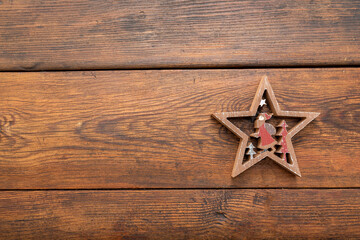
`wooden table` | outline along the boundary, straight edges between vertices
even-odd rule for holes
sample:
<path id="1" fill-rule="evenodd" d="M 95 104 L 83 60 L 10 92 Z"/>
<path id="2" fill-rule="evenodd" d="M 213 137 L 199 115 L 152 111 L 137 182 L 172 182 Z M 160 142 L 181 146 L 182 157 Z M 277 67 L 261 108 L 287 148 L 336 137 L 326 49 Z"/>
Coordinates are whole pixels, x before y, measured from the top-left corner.
<path id="1" fill-rule="evenodd" d="M 78 0 L 74 1 L 2 0 L 0 6 L 0 132 L 0 239 L 293 239 L 360 239 L 360 231 L 360 2 L 351 0 L 289 1 L 270 0 L 266 1 L 159 1 L 132 1 Z M 235 178 L 230 177 L 239 139 L 210 116 L 215 112 L 248 110 L 262 75 L 268 76 L 282 110 L 320 112 L 320 116 L 292 139 L 303 177 L 296 177 L 268 159 L 258 164 Z"/>

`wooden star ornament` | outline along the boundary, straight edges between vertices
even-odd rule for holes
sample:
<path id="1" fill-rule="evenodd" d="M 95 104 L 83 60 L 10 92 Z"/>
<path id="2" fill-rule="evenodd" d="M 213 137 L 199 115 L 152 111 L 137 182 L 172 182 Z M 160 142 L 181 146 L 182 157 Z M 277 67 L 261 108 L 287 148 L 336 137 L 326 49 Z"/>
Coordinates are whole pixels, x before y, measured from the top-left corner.
<path id="1" fill-rule="evenodd" d="M 212 114 L 212 116 L 238 137 L 240 138 L 239 146 L 236 155 L 235 161 L 232 172 L 232 177 L 235 177 L 246 170 L 267 157 L 297 176 L 301 177 L 301 175 L 291 139 L 297 133 L 301 130 L 320 114 L 319 113 L 311 112 L 284 111 L 280 109 L 271 86 L 266 76 L 263 76 L 249 111 L 229 112 L 224 112 Z M 254 133 L 247 135 L 227 119 L 230 118 L 241 118 L 243 117 L 250 117 L 254 119 Z M 299 118 L 302 120 L 289 130 L 286 129 L 287 125 L 284 119 L 280 120 L 277 126 L 278 130 L 276 131 L 275 127 L 265 122 L 273 116 L 280 118 Z M 260 111 L 265 102 L 263 98 L 264 94 L 267 100 L 266 103 L 272 113 L 269 113 Z M 254 147 L 251 142 L 250 138 L 256 139 L 258 144 Z"/>

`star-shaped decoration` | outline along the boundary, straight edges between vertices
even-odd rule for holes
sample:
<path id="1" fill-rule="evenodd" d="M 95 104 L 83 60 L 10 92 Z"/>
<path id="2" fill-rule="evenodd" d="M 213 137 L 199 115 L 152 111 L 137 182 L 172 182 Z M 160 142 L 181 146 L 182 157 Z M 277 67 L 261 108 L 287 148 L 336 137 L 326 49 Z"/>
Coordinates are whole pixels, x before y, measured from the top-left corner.
<path id="1" fill-rule="evenodd" d="M 263 107 L 261 106 L 266 105 L 266 99 L 261 99 L 260 106 Z"/>
<path id="2" fill-rule="evenodd" d="M 237 151 L 232 173 L 232 177 L 235 177 L 246 170 L 267 157 L 271 159 L 292 173 L 300 177 L 301 175 L 291 139 L 297 133 L 301 130 L 320 114 L 319 113 L 311 112 L 284 111 L 280 109 L 271 86 L 266 76 L 264 76 L 261 81 L 249 111 L 227 112 L 216 113 L 211 115 L 238 137 L 240 138 L 239 146 Z M 255 132 L 249 136 L 242 131 L 227 119 L 230 118 L 242 118 L 245 117 L 255 118 L 254 125 Z M 283 120 L 277 125 L 278 131 L 276 132 L 274 127 L 270 124 L 264 122 L 273 116 L 280 118 L 300 118 L 301 120 L 287 132 L 286 128 L 288 124 Z M 256 138 L 258 142 L 257 151 L 256 155 L 251 152 L 244 153 L 251 143 L 250 138 Z M 265 102 L 263 98 L 265 93 L 271 113 L 260 113 L 259 108 L 263 106 Z"/>

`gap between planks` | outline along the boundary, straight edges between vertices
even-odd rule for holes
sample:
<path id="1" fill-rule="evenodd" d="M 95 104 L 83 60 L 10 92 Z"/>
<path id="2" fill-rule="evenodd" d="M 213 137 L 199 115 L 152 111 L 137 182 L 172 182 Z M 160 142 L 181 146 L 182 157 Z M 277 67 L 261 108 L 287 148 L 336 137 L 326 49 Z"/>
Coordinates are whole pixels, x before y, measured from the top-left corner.
<path id="1" fill-rule="evenodd" d="M 175 67 L 171 66 L 167 67 L 166 66 L 162 67 L 149 67 L 143 68 L 145 67 L 133 68 L 91 68 L 69 69 L 57 69 L 35 70 L 28 69 L 16 70 L 4 70 L 0 69 L 0 73 L 24 72 L 45 72 L 43 73 L 50 72 L 79 72 L 102 71 L 130 71 L 134 70 L 138 71 L 145 70 L 143 71 L 150 70 L 200 70 L 205 69 L 203 70 L 230 69 L 237 69 L 241 70 L 252 69 L 303 69 L 312 68 L 316 69 L 323 68 L 360 68 L 360 64 L 348 64 L 344 65 L 338 64 L 317 64 L 315 65 L 281 65 L 277 66 L 277 65 L 271 66 L 273 65 L 245 66 L 240 65 L 238 66 L 231 66 L 226 65 L 222 66 L 191 66 L 187 67 L 185 66 Z"/>
<path id="2" fill-rule="evenodd" d="M 243 188 L 82 188 L 60 189 L 55 188 L 47 189 L 0 189 L 0 192 L 6 192 L 17 191 L 21 192 L 50 191 L 130 191 L 128 190 L 135 191 L 174 191 L 172 190 L 183 191 L 212 190 L 216 191 L 217 190 L 348 190 L 346 189 L 353 190 L 360 189 L 360 187 L 261 187 L 255 188 L 257 187 L 245 188 L 247 187 Z"/>

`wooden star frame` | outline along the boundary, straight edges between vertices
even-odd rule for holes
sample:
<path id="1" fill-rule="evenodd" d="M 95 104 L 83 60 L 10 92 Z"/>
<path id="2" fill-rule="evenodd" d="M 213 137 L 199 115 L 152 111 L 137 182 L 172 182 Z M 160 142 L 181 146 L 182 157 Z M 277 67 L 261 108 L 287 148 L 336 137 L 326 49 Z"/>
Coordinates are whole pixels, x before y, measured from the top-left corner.
<path id="1" fill-rule="evenodd" d="M 267 157 L 297 176 L 301 177 L 301 175 L 291 139 L 297 133 L 301 130 L 320 114 L 319 113 L 313 112 L 308 112 L 286 111 L 281 110 L 275 96 L 272 88 L 266 76 L 263 76 L 249 111 L 229 112 L 224 112 L 212 114 L 212 116 L 238 137 L 240 138 L 239 146 L 236 155 L 235 161 L 232 172 L 232 177 L 235 177 Z M 255 117 L 258 115 L 257 111 L 260 104 L 263 103 L 262 98 L 264 96 L 265 90 L 268 102 L 268 106 L 274 116 L 286 118 L 292 117 L 302 119 L 293 128 L 289 130 L 285 138 L 287 149 L 292 161 L 289 164 L 288 162 L 271 151 L 266 150 L 260 153 L 248 160 L 245 160 L 245 153 L 250 137 L 228 120 L 228 118 Z"/>

